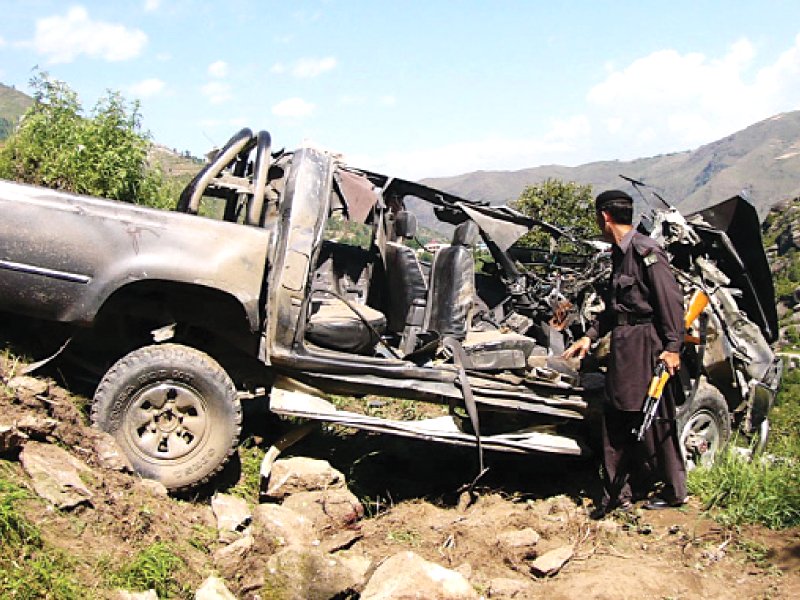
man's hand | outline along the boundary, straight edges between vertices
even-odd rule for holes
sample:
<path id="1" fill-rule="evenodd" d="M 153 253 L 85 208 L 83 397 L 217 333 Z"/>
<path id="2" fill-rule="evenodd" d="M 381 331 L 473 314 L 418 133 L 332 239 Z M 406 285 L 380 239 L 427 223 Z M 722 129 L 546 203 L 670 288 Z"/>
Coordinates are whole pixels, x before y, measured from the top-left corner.
<path id="1" fill-rule="evenodd" d="M 572 344 L 562 353 L 562 357 L 567 358 L 571 358 L 576 355 L 581 359 L 583 359 L 589 350 L 592 342 L 588 336 L 583 336 Z"/>
<path id="2" fill-rule="evenodd" d="M 664 362 L 671 377 L 675 374 L 678 370 L 680 366 L 680 357 L 679 353 L 675 352 L 664 351 L 660 354 L 659 359 Z"/>

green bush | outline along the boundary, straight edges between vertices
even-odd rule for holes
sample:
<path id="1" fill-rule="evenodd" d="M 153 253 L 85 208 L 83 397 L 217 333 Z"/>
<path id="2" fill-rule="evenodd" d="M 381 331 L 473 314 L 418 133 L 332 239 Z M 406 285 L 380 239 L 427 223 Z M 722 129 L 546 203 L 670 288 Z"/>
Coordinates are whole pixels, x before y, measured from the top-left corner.
<path id="1" fill-rule="evenodd" d="M 49 78 L 47 73 L 39 72 L 30 81 L 35 101 L 25 114 L 18 128 L 0 150 L 0 177 L 77 193 L 160 207 L 170 206 L 175 202 L 168 196 L 161 171 L 148 167 L 149 136 L 141 130 L 139 107 L 137 103 L 128 104 L 118 92 L 109 91 L 97 103 L 89 116 L 84 116 L 77 94 L 63 82 Z"/>

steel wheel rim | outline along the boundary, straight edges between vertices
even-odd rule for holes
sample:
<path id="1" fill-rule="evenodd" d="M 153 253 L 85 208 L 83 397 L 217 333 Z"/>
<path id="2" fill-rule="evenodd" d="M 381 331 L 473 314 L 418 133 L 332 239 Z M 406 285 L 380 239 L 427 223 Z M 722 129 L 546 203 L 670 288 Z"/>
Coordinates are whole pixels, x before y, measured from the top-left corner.
<path id="1" fill-rule="evenodd" d="M 720 427 L 713 413 L 707 410 L 699 410 L 689 419 L 682 430 L 680 442 L 682 451 L 688 468 L 692 469 L 698 466 L 707 466 L 711 464 L 721 445 L 721 432 Z"/>
<path id="2" fill-rule="evenodd" d="M 178 460 L 191 454 L 200 446 L 207 435 L 209 427 L 206 403 L 201 394 L 183 382 L 161 382 L 145 387 L 134 396 L 127 412 L 125 435 L 131 448 L 142 457 L 149 460 Z"/>

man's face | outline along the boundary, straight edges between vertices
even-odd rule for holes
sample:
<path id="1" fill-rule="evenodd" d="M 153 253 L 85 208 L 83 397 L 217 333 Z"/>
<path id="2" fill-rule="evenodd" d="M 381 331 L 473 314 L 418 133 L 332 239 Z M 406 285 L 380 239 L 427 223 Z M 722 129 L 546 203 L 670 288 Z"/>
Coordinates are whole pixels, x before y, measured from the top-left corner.
<path id="1" fill-rule="evenodd" d="M 601 211 L 596 211 L 596 223 L 604 238 L 608 238 L 608 234 L 606 230 L 606 221 L 607 223 L 606 215 Z"/>

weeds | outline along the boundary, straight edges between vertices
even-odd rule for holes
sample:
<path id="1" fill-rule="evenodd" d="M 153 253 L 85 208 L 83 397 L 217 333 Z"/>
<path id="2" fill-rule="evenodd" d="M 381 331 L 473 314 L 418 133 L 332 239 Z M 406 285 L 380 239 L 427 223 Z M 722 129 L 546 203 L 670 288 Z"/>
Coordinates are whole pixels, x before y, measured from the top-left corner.
<path id="1" fill-rule="evenodd" d="M 241 466 L 241 472 L 238 483 L 228 491 L 231 494 L 252 502 L 257 503 L 259 499 L 260 479 L 260 472 L 261 464 L 266 453 L 266 451 L 257 445 L 251 437 L 242 443 L 239 448 L 239 454 Z"/>
<path id="2" fill-rule="evenodd" d="M 87 597 L 86 589 L 78 583 L 74 574 L 74 565 L 63 553 L 47 548 L 44 544 L 38 528 L 27 519 L 21 511 L 21 503 L 30 498 L 30 494 L 23 488 L 9 481 L 0 475 L 0 598 L 18 598 L 23 600 L 41 598 L 56 598 L 60 600 L 78 600 Z"/>
<path id="3" fill-rule="evenodd" d="M 421 536 L 417 531 L 410 529 L 405 529 L 403 530 L 390 530 L 386 535 L 386 541 L 414 547 L 420 546 Z"/>
<path id="4" fill-rule="evenodd" d="M 109 576 L 109 584 L 113 587 L 144 591 L 154 588 L 159 598 L 182 597 L 188 597 L 188 591 L 181 585 L 176 577 L 185 567 L 184 561 L 172 549 L 167 543 L 157 542 L 139 552 L 131 561 Z"/>
<path id="5" fill-rule="evenodd" d="M 715 518 L 723 524 L 734 525 L 746 523 L 760 523 L 772 529 L 782 529 L 800 525 L 800 462 L 795 458 L 773 461 L 759 460 L 749 461 L 742 458 L 733 450 L 727 449 L 720 454 L 711 468 L 697 468 L 689 473 L 689 490 L 701 499 L 707 509 L 716 511 Z"/>

